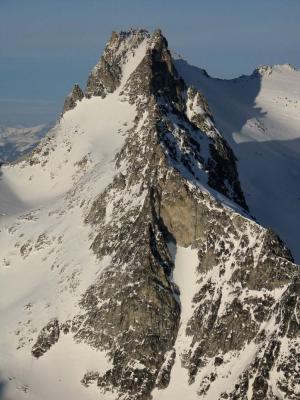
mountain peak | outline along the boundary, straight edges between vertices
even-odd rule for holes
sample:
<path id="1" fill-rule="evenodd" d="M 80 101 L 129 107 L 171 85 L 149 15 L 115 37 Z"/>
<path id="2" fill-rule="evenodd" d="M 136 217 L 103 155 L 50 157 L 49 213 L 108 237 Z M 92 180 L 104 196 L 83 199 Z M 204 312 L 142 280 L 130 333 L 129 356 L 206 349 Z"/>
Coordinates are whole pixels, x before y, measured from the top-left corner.
<path id="1" fill-rule="evenodd" d="M 181 125 L 181 134 L 190 137 L 189 131 L 199 131 L 197 142 L 201 136 L 207 142 L 208 150 L 202 159 L 199 154 L 195 155 L 192 143 L 188 138 L 186 144 L 189 149 L 185 159 L 187 169 L 186 173 L 191 175 L 202 184 L 207 184 L 212 188 L 233 200 L 246 210 L 248 209 L 239 183 L 235 162 L 235 156 L 222 136 L 214 125 L 213 118 L 208 106 L 202 94 L 193 87 L 189 87 L 178 74 L 168 47 L 167 39 L 163 35 L 160 29 L 155 30 L 152 35 L 142 29 L 130 29 L 129 31 L 113 32 L 101 58 L 89 76 L 85 96 L 105 98 L 112 94 L 119 96 L 137 107 L 140 113 L 144 112 L 151 113 L 153 121 L 161 121 L 154 124 L 156 136 L 169 147 L 170 154 L 174 154 L 174 149 L 170 149 L 181 140 L 178 136 L 172 145 L 167 141 L 161 131 L 177 129 L 177 124 Z M 66 109 L 71 109 L 82 96 L 80 88 L 76 87 L 66 101 Z M 175 115 L 179 122 L 174 122 Z M 177 163 L 176 156 L 173 162 Z M 204 170 L 206 177 L 202 175 Z"/>
<path id="2" fill-rule="evenodd" d="M 63 117 L 29 157 L 15 164 L 2 167 L 0 183 L 2 224 L 0 231 L 2 274 L 1 311 L 1 342 L 5 352 L 5 378 L 14 398 L 17 390 L 28 399 L 64 398 L 130 400 L 191 398 L 222 399 L 246 399 L 250 392 L 253 399 L 273 399 L 275 394 L 283 398 L 298 390 L 297 361 L 299 326 L 299 267 L 293 264 L 290 252 L 275 233 L 257 224 L 245 210 L 247 206 L 241 189 L 234 153 L 214 123 L 214 117 L 202 92 L 179 75 L 169 50 L 167 41 L 158 29 L 151 35 L 143 30 L 131 30 L 112 34 L 99 62 L 89 76 L 85 99 L 81 89 L 75 85 Z"/>
<path id="3" fill-rule="evenodd" d="M 139 46 L 150 38 L 150 34 L 145 29 L 134 29 L 132 28 L 127 31 L 113 32 L 109 41 L 106 45 L 104 52 L 99 61 L 92 70 L 89 76 L 85 93 L 87 97 L 97 96 L 105 97 L 108 93 L 114 92 L 120 85 L 122 77 L 122 70 L 129 58 L 134 56 L 135 52 Z"/>
<path id="4" fill-rule="evenodd" d="M 151 53 L 154 63 L 160 56 L 163 62 L 168 61 L 168 65 L 171 73 L 172 66 L 171 57 L 168 48 L 168 43 L 161 30 L 157 29 L 151 35 L 147 30 L 139 28 L 137 29 L 132 28 L 127 31 L 113 32 L 111 37 L 105 48 L 104 52 L 99 61 L 90 73 L 87 84 L 86 93 L 86 97 L 97 96 L 105 97 L 109 93 L 114 92 L 121 84 L 122 78 L 124 81 L 124 75 L 128 78 L 127 74 L 123 74 L 125 68 L 130 66 L 131 59 L 135 57 L 137 50 L 142 48 L 141 61 L 143 57 L 148 57 Z M 172 72 L 174 74 L 174 67 Z"/>

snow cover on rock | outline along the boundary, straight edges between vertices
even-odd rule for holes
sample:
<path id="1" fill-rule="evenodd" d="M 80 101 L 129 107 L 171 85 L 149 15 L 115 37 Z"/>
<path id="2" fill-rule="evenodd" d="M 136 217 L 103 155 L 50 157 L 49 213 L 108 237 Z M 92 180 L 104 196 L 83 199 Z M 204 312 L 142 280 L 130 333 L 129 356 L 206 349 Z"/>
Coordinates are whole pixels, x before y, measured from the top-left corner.
<path id="1" fill-rule="evenodd" d="M 213 113 L 216 124 L 228 142 L 238 159 L 237 163 L 240 181 L 251 214 L 261 223 L 279 233 L 291 249 L 296 261 L 300 262 L 300 245 L 299 232 L 300 208 L 300 72 L 289 65 L 262 66 L 255 70 L 251 76 L 242 76 L 236 79 L 228 80 L 215 79 L 209 76 L 202 70 L 189 64 L 182 60 L 175 60 L 176 68 L 186 81 L 203 92 Z"/>
<path id="2" fill-rule="evenodd" d="M 29 156 L 12 165 L 2 166 L 0 178 L 0 322 L 0 396 L 6 400 L 91 399 L 117 400 L 209 399 L 273 400 L 286 398 L 296 400 L 300 394 L 299 377 L 299 267 L 293 264 L 290 252 L 275 233 L 260 226 L 249 216 L 236 168 L 234 154 L 215 125 L 214 116 L 201 92 L 188 85 L 193 78 L 194 87 L 200 71 L 194 69 L 182 81 L 175 68 L 165 39 L 159 30 L 152 35 L 143 30 L 113 33 L 101 59 L 91 73 L 85 94 L 78 86 L 68 98 L 67 106 L 61 118 Z M 181 75 L 190 67 L 178 60 Z M 258 79 L 256 75 L 244 81 Z"/>

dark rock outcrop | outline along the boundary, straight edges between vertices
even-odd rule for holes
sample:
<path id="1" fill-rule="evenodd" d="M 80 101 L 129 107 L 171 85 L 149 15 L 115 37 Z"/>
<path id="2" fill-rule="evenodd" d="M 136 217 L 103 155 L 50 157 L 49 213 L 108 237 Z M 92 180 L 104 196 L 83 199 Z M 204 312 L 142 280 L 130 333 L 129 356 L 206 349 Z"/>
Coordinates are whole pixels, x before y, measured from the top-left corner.
<path id="1" fill-rule="evenodd" d="M 43 355 L 58 341 L 60 333 L 59 323 L 57 319 L 53 319 L 49 321 L 49 322 L 41 331 L 39 334 L 35 344 L 33 345 L 32 350 L 32 355 L 37 358 L 41 357 Z"/>
<path id="2" fill-rule="evenodd" d="M 71 93 L 66 97 L 64 104 L 62 115 L 66 112 L 75 108 L 77 101 L 81 101 L 83 99 L 84 95 L 84 94 L 79 85 L 77 84 L 75 84 L 73 88 Z"/>

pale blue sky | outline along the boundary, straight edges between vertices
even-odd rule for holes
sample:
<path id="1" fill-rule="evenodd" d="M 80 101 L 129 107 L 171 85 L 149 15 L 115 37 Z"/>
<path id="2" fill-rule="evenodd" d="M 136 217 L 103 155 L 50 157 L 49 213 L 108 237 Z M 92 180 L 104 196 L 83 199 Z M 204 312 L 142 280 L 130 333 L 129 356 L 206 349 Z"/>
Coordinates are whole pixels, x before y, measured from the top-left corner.
<path id="1" fill-rule="evenodd" d="M 161 28 L 168 40 L 170 48 L 177 50 L 191 63 L 207 69 L 210 75 L 227 78 L 250 73 L 257 65 L 289 62 L 300 67 L 300 0 L 174 0 L 170 1 L 144 0 L 0 0 L 0 125 L 9 124 L 35 124 L 55 119 L 60 111 L 65 96 L 76 82 L 84 86 L 90 69 L 97 61 L 112 30 L 126 29 L 131 26 L 138 26 L 150 29 Z"/>

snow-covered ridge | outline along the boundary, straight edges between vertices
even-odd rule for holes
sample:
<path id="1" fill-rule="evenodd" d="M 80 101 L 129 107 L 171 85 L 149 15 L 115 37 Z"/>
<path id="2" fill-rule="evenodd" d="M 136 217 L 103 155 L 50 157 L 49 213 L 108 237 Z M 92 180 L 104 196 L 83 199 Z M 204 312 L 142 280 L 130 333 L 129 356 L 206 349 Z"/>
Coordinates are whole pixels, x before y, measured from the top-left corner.
<path id="1" fill-rule="evenodd" d="M 291 249 L 296 260 L 300 260 L 300 246 L 298 230 L 298 222 L 300 218 L 299 188 L 300 154 L 300 71 L 295 69 L 288 64 L 262 67 L 250 76 L 242 76 L 236 79 L 226 80 L 215 79 L 204 74 L 202 70 L 178 59 L 175 64 L 180 74 L 189 84 L 193 85 L 203 93 L 213 114 L 217 126 L 238 158 L 237 165 L 240 181 L 251 213 L 263 224 L 268 227 L 272 227 L 285 241 Z"/>
<path id="2" fill-rule="evenodd" d="M 300 72 L 300 69 L 288 63 L 283 64 L 263 65 L 257 66 L 249 76 L 244 74 L 234 78 L 220 78 L 216 76 L 211 76 L 208 71 L 200 67 L 196 67 L 199 74 L 201 73 L 207 77 L 215 80 L 222 81 L 235 81 L 239 79 L 243 79 L 248 78 L 259 76 L 265 76 L 265 77 L 269 76 L 273 73 L 287 74 L 292 73 L 296 73 Z M 188 63 L 188 60 L 180 54 L 173 50 L 171 52 L 173 60 L 181 64 Z"/>

